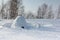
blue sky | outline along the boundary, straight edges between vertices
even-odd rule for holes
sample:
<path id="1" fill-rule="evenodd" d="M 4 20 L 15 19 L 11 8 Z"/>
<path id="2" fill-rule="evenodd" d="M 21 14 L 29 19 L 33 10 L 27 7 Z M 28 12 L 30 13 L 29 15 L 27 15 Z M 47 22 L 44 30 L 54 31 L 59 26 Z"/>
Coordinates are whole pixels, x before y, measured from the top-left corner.
<path id="1" fill-rule="evenodd" d="M 60 0 L 23 0 L 23 4 L 25 8 L 25 12 L 29 11 L 36 12 L 39 6 L 40 6 L 44 3 L 49 4 L 47 5 L 52 5 L 54 10 L 55 9 L 56 9 L 60 3 Z M 7 0 L 4 0 L 4 2 L 5 4 Z M 1 4 L 1 0 L 0 0 L 0 4 Z"/>

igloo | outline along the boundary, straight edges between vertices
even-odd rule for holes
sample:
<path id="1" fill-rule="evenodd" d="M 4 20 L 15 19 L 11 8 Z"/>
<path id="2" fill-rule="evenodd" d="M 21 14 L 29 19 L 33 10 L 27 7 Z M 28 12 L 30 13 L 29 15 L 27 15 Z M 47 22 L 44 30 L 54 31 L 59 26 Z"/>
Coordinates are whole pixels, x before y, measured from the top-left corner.
<path id="1" fill-rule="evenodd" d="M 23 16 L 17 16 L 17 17 L 12 24 L 11 28 L 12 27 L 13 28 L 18 28 L 29 29 L 29 28 L 28 24 Z"/>

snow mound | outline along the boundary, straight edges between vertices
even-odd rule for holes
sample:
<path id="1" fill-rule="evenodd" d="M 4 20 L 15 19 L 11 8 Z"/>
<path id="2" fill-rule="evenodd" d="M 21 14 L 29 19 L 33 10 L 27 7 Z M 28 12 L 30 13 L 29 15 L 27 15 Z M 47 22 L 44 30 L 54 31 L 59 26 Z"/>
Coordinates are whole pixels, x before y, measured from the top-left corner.
<path id="1" fill-rule="evenodd" d="M 30 28 L 28 24 L 23 16 L 17 16 L 17 17 L 12 24 L 12 26 L 10 27 L 14 28 L 18 28 L 29 29 Z"/>
<path id="2" fill-rule="evenodd" d="M 12 24 L 13 23 L 6 23 L 2 26 L 5 27 L 6 27 L 10 28 Z"/>
<path id="3" fill-rule="evenodd" d="M 4 28 L 2 27 L 4 26 L 0 26 L 0 29 Z"/>
<path id="4" fill-rule="evenodd" d="M 54 28 L 54 24 L 50 23 L 44 23 L 40 25 L 43 27 L 45 27 Z"/>
<path id="5" fill-rule="evenodd" d="M 37 29 L 40 28 L 40 24 L 38 23 L 32 22 L 34 23 L 29 23 L 29 26 L 30 24 L 33 28 Z"/>
<path id="6" fill-rule="evenodd" d="M 45 24 L 42 26 L 49 27 L 53 27 L 53 24 Z"/>

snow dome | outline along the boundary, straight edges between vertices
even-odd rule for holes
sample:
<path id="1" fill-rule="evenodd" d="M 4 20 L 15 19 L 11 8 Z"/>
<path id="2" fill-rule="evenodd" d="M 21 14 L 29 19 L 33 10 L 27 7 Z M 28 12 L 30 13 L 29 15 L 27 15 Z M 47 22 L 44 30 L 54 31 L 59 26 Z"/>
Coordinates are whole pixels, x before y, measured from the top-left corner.
<path id="1" fill-rule="evenodd" d="M 17 17 L 12 24 L 12 26 L 10 27 L 15 28 L 26 28 L 24 29 L 29 28 L 25 19 L 23 16 L 17 16 Z"/>

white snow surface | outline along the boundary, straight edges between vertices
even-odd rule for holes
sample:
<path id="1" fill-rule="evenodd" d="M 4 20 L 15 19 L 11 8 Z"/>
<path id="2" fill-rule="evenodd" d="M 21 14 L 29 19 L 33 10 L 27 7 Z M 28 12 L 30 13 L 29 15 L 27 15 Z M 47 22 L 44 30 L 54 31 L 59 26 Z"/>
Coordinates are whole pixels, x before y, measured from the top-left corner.
<path id="1" fill-rule="evenodd" d="M 27 30 L 23 29 L 23 30 L 12 29 L 6 28 L 4 28 L 0 30 L 0 40 L 60 40 L 60 32 L 53 32 L 45 31 L 33 30 Z"/>
<path id="2" fill-rule="evenodd" d="M 0 40 L 60 40 L 60 20 L 55 20 L 43 19 L 45 20 L 41 19 L 26 19 L 23 17 L 18 16 L 15 20 L 7 20 L 3 19 L 5 20 L 0 20 Z M 26 29 L 17 29 L 20 28 L 21 28 L 22 24 L 25 28 Z M 32 27 L 33 28 L 29 29 L 26 27 L 30 27 L 28 28 Z M 14 27 L 18 27 L 16 28 L 14 28 Z M 11 27 L 12 27 L 13 27 L 12 29 Z"/>

